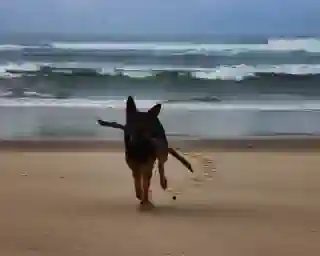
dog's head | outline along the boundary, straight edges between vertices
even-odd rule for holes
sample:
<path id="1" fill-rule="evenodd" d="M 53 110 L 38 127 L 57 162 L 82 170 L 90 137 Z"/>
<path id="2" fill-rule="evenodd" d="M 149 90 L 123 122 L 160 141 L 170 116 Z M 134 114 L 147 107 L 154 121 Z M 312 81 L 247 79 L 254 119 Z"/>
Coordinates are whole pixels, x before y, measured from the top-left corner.
<path id="1" fill-rule="evenodd" d="M 157 129 L 157 126 L 159 122 L 158 116 L 161 110 L 161 104 L 157 104 L 150 108 L 148 111 L 144 112 L 138 110 L 135 103 L 133 98 L 130 95 L 127 100 L 126 107 L 126 126 L 130 135 L 131 139 L 135 140 L 139 138 L 152 138 Z"/>

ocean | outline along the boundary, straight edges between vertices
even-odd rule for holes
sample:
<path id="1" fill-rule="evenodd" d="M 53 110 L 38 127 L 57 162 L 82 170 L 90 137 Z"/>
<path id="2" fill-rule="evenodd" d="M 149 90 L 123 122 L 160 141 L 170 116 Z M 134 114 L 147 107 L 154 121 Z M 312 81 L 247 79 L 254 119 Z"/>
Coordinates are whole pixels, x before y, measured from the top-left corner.
<path id="1" fill-rule="evenodd" d="M 139 108 L 147 109 L 157 102 L 163 102 L 163 109 L 160 117 L 169 135 L 178 138 L 224 138 L 249 136 L 284 135 L 320 135 L 320 38 L 296 38 L 248 37 L 181 40 L 167 39 L 117 39 L 87 37 L 78 38 L 66 37 L 60 38 L 22 35 L 17 37 L 0 37 L 0 139 L 10 139 L 36 137 L 59 137 L 120 139 L 122 135 L 120 131 L 100 127 L 95 123 L 98 117 L 123 123 L 125 99 L 129 95 L 134 95 Z"/>

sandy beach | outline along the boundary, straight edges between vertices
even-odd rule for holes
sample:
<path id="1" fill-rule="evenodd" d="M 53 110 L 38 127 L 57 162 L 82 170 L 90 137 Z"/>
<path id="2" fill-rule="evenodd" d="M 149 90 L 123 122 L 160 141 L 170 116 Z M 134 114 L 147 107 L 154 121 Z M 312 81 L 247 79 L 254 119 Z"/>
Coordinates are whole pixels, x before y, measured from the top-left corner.
<path id="1" fill-rule="evenodd" d="M 207 179 L 197 183 L 191 180 L 191 175 L 171 156 L 166 166 L 166 171 L 169 181 L 169 186 L 181 192 L 176 201 L 171 200 L 171 194 L 161 190 L 157 174 L 153 179 L 152 188 L 152 198 L 156 206 L 152 212 L 140 212 L 134 194 L 130 171 L 125 164 L 121 146 L 101 144 L 95 147 L 86 143 L 56 142 L 53 148 L 46 142 L 0 142 L 0 256 L 25 256 L 42 255 L 47 256 L 93 255 L 124 255 L 155 256 L 166 255 L 179 256 L 183 255 L 252 256 L 283 256 L 320 255 L 320 142 L 318 142 L 297 144 L 271 142 L 264 144 L 251 142 L 237 147 L 227 143 L 212 147 L 208 144 L 185 147 L 186 152 L 198 152 L 197 158 L 189 158 L 196 171 L 196 175 L 200 176 L 212 167 L 206 165 L 204 158 L 213 160 L 216 168 L 212 173 L 212 180 Z"/>

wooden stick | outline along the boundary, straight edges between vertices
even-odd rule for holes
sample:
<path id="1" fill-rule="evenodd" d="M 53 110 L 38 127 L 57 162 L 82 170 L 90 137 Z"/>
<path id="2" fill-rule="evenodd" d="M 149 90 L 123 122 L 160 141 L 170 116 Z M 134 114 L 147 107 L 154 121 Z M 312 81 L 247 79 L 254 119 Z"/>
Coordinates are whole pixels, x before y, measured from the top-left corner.
<path id="1" fill-rule="evenodd" d="M 97 121 L 99 125 L 108 127 L 113 128 L 124 130 L 125 130 L 125 126 L 116 122 L 114 122 L 104 121 L 99 119 L 98 121 Z"/>

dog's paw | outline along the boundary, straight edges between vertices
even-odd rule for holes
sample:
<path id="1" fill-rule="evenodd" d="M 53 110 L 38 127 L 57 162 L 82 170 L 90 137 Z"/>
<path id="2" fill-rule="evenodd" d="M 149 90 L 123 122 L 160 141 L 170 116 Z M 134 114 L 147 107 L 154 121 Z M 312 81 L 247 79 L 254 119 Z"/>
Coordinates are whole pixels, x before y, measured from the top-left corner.
<path id="1" fill-rule="evenodd" d="M 138 200 L 142 200 L 142 191 L 136 191 L 136 197 Z"/>
<path id="2" fill-rule="evenodd" d="M 152 202 L 148 201 L 141 201 L 139 206 L 139 210 L 142 211 L 149 211 L 155 208 L 155 206 Z"/>

